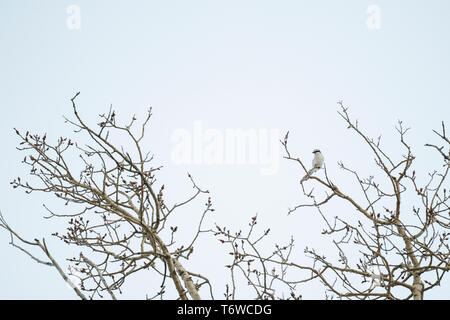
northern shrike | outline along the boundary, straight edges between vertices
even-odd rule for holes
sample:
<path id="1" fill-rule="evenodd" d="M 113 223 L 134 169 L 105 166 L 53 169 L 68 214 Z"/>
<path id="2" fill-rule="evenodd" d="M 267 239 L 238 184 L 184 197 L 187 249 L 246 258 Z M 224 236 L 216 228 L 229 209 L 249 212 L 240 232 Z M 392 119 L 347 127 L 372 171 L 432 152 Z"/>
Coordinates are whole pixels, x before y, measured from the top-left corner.
<path id="1" fill-rule="evenodd" d="M 312 161 L 312 167 L 309 171 L 307 175 L 304 176 L 301 180 L 301 182 L 305 181 L 309 176 L 315 172 L 323 166 L 324 158 L 319 149 L 314 149 L 316 150 L 313 150 L 314 157 Z"/>

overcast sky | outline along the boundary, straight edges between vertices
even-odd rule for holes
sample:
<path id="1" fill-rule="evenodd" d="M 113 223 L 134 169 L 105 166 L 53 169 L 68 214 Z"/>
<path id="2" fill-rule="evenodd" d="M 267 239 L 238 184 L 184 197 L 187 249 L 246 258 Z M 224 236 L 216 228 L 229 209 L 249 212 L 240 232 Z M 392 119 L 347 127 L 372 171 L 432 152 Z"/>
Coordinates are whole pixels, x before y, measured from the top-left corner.
<path id="1" fill-rule="evenodd" d="M 320 233 L 324 225 L 312 211 L 302 211 L 288 217 L 287 210 L 302 199 L 298 182 L 302 175 L 300 169 L 282 158 L 283 154 L 277 141 L 289 129 L 291 149 L 309 164 L 315 147 L 322 150 L 328 170 L 336 179 L 345 181 L 337 165 L 339 160 L 369 175 L 376 172 L 372 157 L 361 141 L 351 134 L 337 113 L 339 100 L 343 100 L 365 131 L 374 138 L 381 134 L 387 149 L 400 158 L 399 147 L 394 126 L 399 118 L 412 128 L 409 138 L 417 154 L 424 155 L 416 161 L 419 169 L 433 169 L 428 164 L 440 162 L 423 145 L 433 139 L 432 129 L 439 128 L 441 120 L 449 120 L 450 82 L 450 1 L 373 1 L 359 0 L 337 1 L 263 1 L 210 1 L 132 1 L 0 0 L 0 123 L 2 151 L 0 177 L 1 211 L 10 224 L 30 239 L 45 237 L 55 256 L 66 266 L 67 247 L 48 235 L 61 224 L 42 219 L 45 212 L 42 204 L 59 206 L 55 198 L 37 194 L 29 196 L 11 188 L 9 182 L 18 176 L 26 177 L 27 172 L 21 163 L 24 155 L 15 149 L 18 142 L 12 128 L 47 134 L 54 138 L 73 135 L 61 116 L 71 113 L 70 99 L 77 91 L 80 114 L 95 125 L 99 113 L 106 112 L 111 104 L 124 119 L 133 115 L 144 117 L 148 106 L 153 106 L 153 116 L 148 132 L 147 148 L 155 154 L 155 165 L 164 165 L 158 179 L 166 185 L 170 199 L 179 199 L 191 191 L 186 172 L 190 172 L 202 188 L 209 189 L 216 210 L 206 223 L 227 225 L 235 229 L 244 228 L 252 215 L 258 214 L 261 227 L 270 227 L 273 232 L 268 243 L 287 242 L 292 234 L 297 240 L 296 249 L 300 258 L 306 245 L 326 250 L 326 241 Z M 38 264 L 8 244 L 9 235 L 0 229 L 1 264 L 0 269 L 0 298 L 72 299 L 77 297 L 54 269 Z M 196 141 L 209 135 L 223 140 L 240 130 L 252 130 L 262 142 L 255 148 L 253 160 L 205 159 L 203 147 L 195 147 Z M 202 272 L 216 282 L 217 298 L 221 294 L 226 283 L 224 265 L 230 262 L 229 256 L 211 238 L 205 238 L 198 252 L 187 265 L 190 269 Z M 147 291 L 141 277 L 128 285 L 124 298 L 144 298 Z M 316 284 L 302 286 L 304 298 L 324 298 L 323 288 Z M 429 298 L 450 298 L 448 281 L 429 294 Z M 180 216 L 180 226 L 198 216 L 203 203 Z M 177 155 L 182 148 L 184 156 Z"/>

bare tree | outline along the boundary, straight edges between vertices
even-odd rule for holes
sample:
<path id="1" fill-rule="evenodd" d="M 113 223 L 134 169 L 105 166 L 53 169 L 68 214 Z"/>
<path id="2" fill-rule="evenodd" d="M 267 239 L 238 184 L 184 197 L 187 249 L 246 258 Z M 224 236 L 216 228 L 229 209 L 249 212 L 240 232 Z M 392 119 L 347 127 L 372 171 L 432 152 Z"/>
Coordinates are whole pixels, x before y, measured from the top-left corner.
<path id="1" fill-rule="evenodd" d="M 81 273 L 80 288 L 73 286 L 78 296 L 84 299 L 109 296 L 114 300 L 127 278 L 139 271 L 152 270 L 161 280 L 160 285 L 152 286 L 152 290 L 157 289 L 150 298 L 163 297 L 169 278 L 181 299 L 200 299 L 199 289 L 205 285 L 210 287 L 210 281 L 200 274 L 190 272 L 183 267 L 182 261 L 188 259 L 193 252 L 195 243 L 202 232 L 202 223 L 206 215 L 214 211 L 210 198 L 205 197 L 203 208 L 199 207 L 198 227 L 190 242 L 182 244 L 176 243 L 176 215 L 180 208 L 207 195 L 208 191 L 200 188 L 188 174 L 194 192 L 181 202 L 170 205 L 164 201 L 164 184 L 157 189 L 155 174 L 161 168 L 152 166 L 152 156 L 141 148 L 147 125 L 152 115 L 150 107 L 146 119 L 138 127 L 135 115 L 128 124 L 122 125 L 116 120 L 116 114 L 111 108 L 108 114 L 99 115 L 101 119 L 97 129 L 91 128 L 80 116 L 75 102 L 78 92 L 71 100 L 75 120 L 65 119 L 75 130 L 76 134 L 87 134 L 90 142 L 84 145 L 67 138 L 61 138 L 52 145 L 45 136 L 16 132 L 21 141 L 18 149 L 27 153 L 23 161 L 30 169 L 31 176 L 37 178 L 37 183 L 25 182 L 19 177 L 12 182 L 13 188 L 23 188 L 27 193 L 38 192 L 51 193 L 66 203 L 72 212 L 62 214 L 55 212 L 46 206 L 50 218 L 70 219 L 66 234 L 55 232 L 53 235 L 68 244 L 80 247 L 79 257 L 69 258 L 70 263 Z M 10 232 L 12 244 L 28 254 L 36 261 L 55 267 L 67 282 L 68 277 L 49 252 L 45 240 L 28 241 L 16 233 L 1 216 L 1 226 Z M 49 261 L 38 258 L 27 250 L 27 246 L 37 246 L 42 250 Z M 131 143 L 132 148 L 119 147 L 113 142 L 116 137 L 126 137 Z M 73 164 L 74 155 L 78 156 L 79 162 Z"/>
<path id="2" fill-rule="evenodd" d="M 443 166 L 441 170 L 433 170 L 424 185 L 419 184 L 413 165 L 415 158 L 411 147 L 406 140 L 406 134 L 409 129 L 404 127 L 400 120 L 396 128 L 404 151 L 402 157 L 397 161 L 383 150 L 379 138 L 375 140 L 371 139 L 359 129 L 357 121 L 352 121 L 348 113 L 348 109 L 340 102 L 341 111 L 339 113 L 346 123 L 364 142 L 374 157 L 381 174 L 376 180 L 373 176 L 366 178 L 339 162 L 340 167 L 354 178 L 355 183 L 359 186 L 363 201 L 354 200 L 357 195 L 346 194 L 330 179 L 325 169 L 325 179 L 310 177 L 313 182 L 325 188 L 327 194 L 321 198 L 312 190 L 308 191 L 302 186 L 304 195 L 311 199 L 310 203 L 297 206 L 291 212 L 306 206 L 311 206 L 317 209 L 326 224 L 326 230 L 322 233 L 335 235 L 333 242 L 339 255 L 339 264 L 333 263 L 312 249 L 306 250 L 315 262 L 314 272 L 331 292 L 339 297 L 376 298 L 398 299 L 403 298 L 423 299 L 424 292 L 440 284 L 443 277 L 450 269 L 450 260 L 448 243 L 450 214 L 448 203 L 449 195 L 445 187 L 450 166 L 449 159 L 449 141 L 446 136 L 444 123 L 442 123 L 442 133 L 435 132 L 446 144 L 447 154 L 443 153 L 444 147 L 426 144 L 437 149 L 443 157 Z M 330 218 L 321 209 L 332 200 L 344 201 L 359 214 L 356 223 L 338 217 Z M 287 159 L 298 162 L 304 170 L 305 168 L 301 160 L 290 155 L 286 139 L 284 143 Z M 358 278 L 365 282 L 369 278 L 372 282 L 371 286 L 364 291 L 358 285 Z M 351 263 L 354 253 L 358 251 L 359 259 Z M 415 196 L 418 206 L 411 202 L 411 196 Z M 382 290 L 374 289 L 382 286 Z"/>
<path id="3" fill-rule="evenodd" d="M 340 109 L 339 113 L 349 128 L 360 137 L 373 157 L 381 174 L 376 178 L 372 176 L 366 178 L 339 162 L 340 168 L 351 177 L 360 191 L 348 194 L 333 181 L 325 166 L 323 179 L 316 175 L 310 175 L 307 167 L 301 159 L 292 155 L 288 147 L 288 132 L 282 142 L 286 154 L 285 158 L 298 164 L 309 178 L 301 182 L 301 190 L 307 201 L 289 210 L 288 215 L 305 208 L 314 208 L 326 224 L 322 234 L 331 237 L 338 259 L 327 258 L 319 249 L 305 248 L 305 255 L 313 260 L 310 266 L 297 263 L 290 258 L 294 242 L 293 238 L 286 246 L 277 246 L 275 251 L 268 255 L 260 255 L 261 246 L 257 246 L 260 238 L 250 238 L 255 223 L 251 224 L 249 235 L 242 236 L 241 232 L 233 233 L 223 229 L 218 230 L 217 235 L 233 247 L 234 262 L 229 266 L 233 280 L 236 269 L 242 274 L 254 288 L 259 298 L 275 298 L 274 282 L 279 282 L 289 289 L 292 299 L 300 296 L 295 292 L 298 284 L 318 280 L 325 286 L 327 297 L 366 299 L 423 299 L 425 292 L 439 286 L 444 276 L 450 269 L 449 233 L 450 226 L 449 193 L 447 189 L 450 164 L 449 139 L 446 135 L 444 122 L 441 132 L 434 131 L 445 145 L 425 144 L 439 152 L 443 162 L 442 167 L 427 173 L 416 174 L 414 167 L 415 156 L 410 145 L 406 140 L 407 130 L 400 121 L 396 127 L 403 153 L 399 160 L 394 160 L 398 155 L 389 155 L 384 151 L 379 138 L 375 140 L 368 137 L 350 117 L 347 108 L 339 101 Z M 331 217 L 325 212 L 336 207 L 336 201 L 346 205 L 346 209 L 337 216 Z M 235 284 L 232 280 L 232 288 L 230 298 L 235 294 Z M 425 178 L 426 182 L 420 183 L 421 178 Z M 256 263 L 258 268 L 249 268 Z"/>
<path id="4" fill-rule="evenodd" d="M 300 300 L 303 296 L 297 292 L 296 285 L 299 281 L 291 280 L 288 272 L 291 265 L 289 261 L 294 247 L 294 240 L 292 237 L 288 244 L 281 246 L 276 243 L 268 254 L 266 251 L 267 245 L 263 244 L 270 232 L 270 228 L 258 233 L 256 230 L 257 220 L 257 216 L 253 216 L 246 231 L 241 230 L 234 232 L 226 227 L 221 227 L 217 225 L 214 234 L 222 244 L 227 245 L 230 249 L 229 253 L 233 258 L 232 262 L 226 266 L 230 272 L 230 284 L 226 284 L 226 290 L 224 294 L 225 299 L 230 300 L 235 300 L 239 291 L 242 289 L 242 283 L 246 283 L 253 291 L 256 299 L 272 300 L 277 299 L 285 299 Z M 301 269 L 310 269 L 306 267 Z"/>
<path id="5" fill-rule="evenodd" d="M 285 245 L 267 244 L 270 229 L 257 231 L 258 216 L 253 216 L 246 230 L 231 231 L 228 227 L 216 225 L 212 230 L 204 226 L 205 215 L 214 211 L 207 191 L 200 188 L 189 174 L 194 193 L 185 200 L 170 206 L 164 202 L 164 184 L 157 191 L 155 174 L 161 167 L 151 167 L 152 156 L 144 154 L 141 144 L 152 111 L 134 134 L 136 117 L 127 125 L 118 125 L 114 110 L 102 116 L 97 129 L 93 129 L 82 120 L 74 103 L 78 94 L 71 99 L 75 120 L 65 120 L 75 127 L 77 133 L 86 133 L 91 143 L 84 146 L 62 137 L 52 146 L 44 136 L 17 133 L 21 140 L 19 149 L 28 153 L 23 162 L 30 167 L 31 175 L 38 178 L 39 184 L 30 184 L 17 177 L 12 183 L 14 188 L 23 188 L 27 192 L 45 192 L 53 194 L 77 211 L 64 214 L 54 212 L 48 208 L 49 218 L 69 218 L 69 226 L 65 235 L 55 232 L 54 236 L 67 243 L 82 248 L 79 257 L 67 259 L 82 272 L 80 289 L 74 286 L 77 295 L 83 299 L 101 297 L 106 294 L 115 299 L 126 279 L 133 274 L 149 269 L 159 276 L 162 282 L 151 298 L 162 298 L 166 290 L 166 283 L 169 278 L 180 299 L 200 299 L 199 290 L 206 284 L 209 297 L 214 299 L 212 284 L 205 276 L 186 270 L 182 263 L 189 259 L 201 234 L 214 234 L 223 245 L 228 246 L 232 261 L 226 267 L 230 273 L 230 279 L 225 289 L 224 299 L 236 299 L 243 287 L 248 286 L 257 299 L 302 299 L 298 285 L 318 281 L 325 287 L 327 298 L 366 299 L 423 299 L 425 292 L 439 285 L 450 268 L 449 245 L 449 193 L 446 186 L 450 162 L 449 139 L 446 135 L 444 122 L 440 132 L 434 131 L 442 144 L 426 144 L 430 152 L 437 152 L 443 165 L 429 173 L 416 173 L 413 150 L 406 138 L 408 130 L 400 121 L 396 127 L 403 152 L 397 161 L 398 155 L 388 155 L 380 141 L 369 138 L 350 117 L 347 108 L 339 101 L 340 115 L 348 127 L 359 137 L 375 161 L 379 175 L 363 177 L 356 171 L 339 162 L 340 169 L 358 186 L 359 192 L 347 193 L 335 182 L 338 172 L 329 173 L 326 168 L 311 174 L 302 160 L 292 155 L 288 147 L 288 132 L 282 142 L 286 154 L 285 159 L 295 162 L 308 177 L 301 181 L 299 189 L 306 201 L 289 210 L 288 214 L 298 213 L 305 208 L 315 209 L 325 224 L 323 235 L 331 238 L 337 258 L 328 258 L 317 249 L 305 248 L 306 257 L 312 260 L 310 264 L 299 263 L 294 254 L 295 239 L 291 237 Z M 50 253 L 45 240 L 28 241 L 15 232 L 0 215 L 0 225 L 11 233 L 11 243 L 40 263 L 55 267 L 67 282 L 68 277 Z M 193 239 L 180 246 L 175 240 L 177 229 L 175 211 L 202 196 L 207 197 L 204 207 L 200 210 Z M 117 147 L 113 141 L 112 134 L 123 134 L 131 140 L 134 150 Z M 66 154 L 74 151 L 79 157 L 83 167 L 76 173 Z M 332 217 L 327 212 L 329 206 L 345 204 L 342 214 Z M 27 246 L 38 247 L 43 251 L 47 260 L 36 257 L 27 250 Z"/>

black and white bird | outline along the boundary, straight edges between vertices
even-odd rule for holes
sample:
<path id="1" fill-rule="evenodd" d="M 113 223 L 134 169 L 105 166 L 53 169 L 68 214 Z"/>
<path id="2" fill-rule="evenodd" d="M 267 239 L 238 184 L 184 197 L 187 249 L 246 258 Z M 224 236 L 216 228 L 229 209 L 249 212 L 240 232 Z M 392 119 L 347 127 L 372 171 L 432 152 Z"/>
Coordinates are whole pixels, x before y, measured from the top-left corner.
<path id="1" fill-rule="evenodd" d="M 312 153 L 314 154 L 314 157 L 312 161 L 312 167 L 305 176 L 301 179 L 301 183 L 308 179 L 310 176 L 312 174 L 318 170 L 322 167 L 324 162 L 324 158 L 320 150 L 319 149 L 315 149 Z"/>

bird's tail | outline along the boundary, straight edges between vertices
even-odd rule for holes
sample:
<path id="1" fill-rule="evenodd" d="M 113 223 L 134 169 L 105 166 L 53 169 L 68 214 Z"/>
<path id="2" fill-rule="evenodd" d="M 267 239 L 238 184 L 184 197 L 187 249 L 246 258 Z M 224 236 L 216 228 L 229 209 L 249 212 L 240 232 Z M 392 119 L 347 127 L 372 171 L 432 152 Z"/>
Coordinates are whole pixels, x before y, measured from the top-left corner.
<path id="1" fill-rule="evenodd" d="M 300 181 L 300 183 L 302 183 L 308 179 L 312 174 L 318 170 L 318 168 L 313 168 L 309 170 L 307 174 L 307 175 L 304 176 Z"/>

